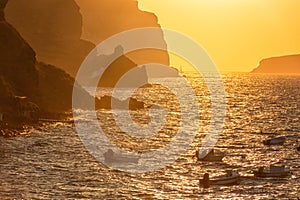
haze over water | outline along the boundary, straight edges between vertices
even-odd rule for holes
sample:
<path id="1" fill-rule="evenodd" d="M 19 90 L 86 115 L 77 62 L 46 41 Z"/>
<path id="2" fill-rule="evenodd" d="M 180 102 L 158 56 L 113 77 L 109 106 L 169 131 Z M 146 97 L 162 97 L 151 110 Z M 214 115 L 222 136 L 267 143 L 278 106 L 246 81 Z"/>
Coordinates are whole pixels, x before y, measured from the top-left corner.
<path id="1" fill-rule="evenodd" d="M 186 153 L 179 158 L 175 163 L 160 170 L 141 174 L 127 173 L 109 169 L 92 157 L 84 147 L 75 130 L 74 125 L 62 123 L 46 123 L 41 126 L 15 138 L 0 138 L 0 180 L 0 199 L 30 199 L 34 198 L 83 199 L 129 199 L 179 199 L 230 198 L 237 197 L 246 199 L 261 198 L 296 198 L 300 196 L 300 162 L 299 153 L 294 145 L 300 134 L 300 92 L 300 75 L 267 75 L 235 73 L 222 75 L 227 96 L 227 112 L 225 126 L 215 149 L 227 153 L 223 163 L 198 162 L 193 157 L 203 138 L 203 134 L 209 125 L 211 116 L 209 94 L 203 80 L 194 74 L 189 74 L 188 78 L 196 90 L 200 105 L 200 126 L 195 139 Z M 160 87 L 141 88 L 136 95 L 138 99 L 151 103 L 157 101 L 171 112 L 164 128 L 153 140 L 145 141 L 140 145 L 139 141 L 128 137 L 115 126 L 111 118 L 111 110 L 99 110 L 98 115 L 102 127 L 114 142 L 118 142 L 119 146 L 127 150 L 143 152 L 160 148 L 169 142 L 175 134 L 180 115 L 176 98 Z M 230 186 L 213 186 L 208 189 L 199 188 L 198 184 L 204 173 L 208 172 L 215 175 L 223 172 L 228 169 L 238 170 L 243 177 L 240 185 Z M 290 166 L 293 173 L 289 178 L 253 178 L 251 171 L 259 166 L 265 166 L 279 162 Z M 282 146 L 263 146 L 262 141 L 270 136 L 283 136 L 287 136 L 287 142 Z M 149 120 L 145 111 L 132 111 L 133 118 L 142 124 L 147 124 Z M 179 87 L 180 83 L 174 78 L 163 79 Z M 82 123 L 88 126 L 91 122 L 83 118 L 88 112 L 82 112 Z M 109 91 L 100 90 L 98 94 L 102 95 Z M 112 138 L 115 133 L 118 138 Z"/>

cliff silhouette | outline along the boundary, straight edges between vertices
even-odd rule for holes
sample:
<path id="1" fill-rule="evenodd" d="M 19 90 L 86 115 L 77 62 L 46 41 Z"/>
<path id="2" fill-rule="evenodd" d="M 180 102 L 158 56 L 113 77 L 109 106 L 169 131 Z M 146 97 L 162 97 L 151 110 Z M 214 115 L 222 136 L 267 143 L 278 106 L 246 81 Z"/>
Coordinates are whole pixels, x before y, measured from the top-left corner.
<path id="1" fill-rule="evenodd" d="M 34 122 L 39 118 L 48 117 L 52 117 L 56 118 L 61 116 L 65 116 L 64 113 L 72 110 L 72 97 L 73 89 L 77 90 L 80 97 L 79 109 L 87 109 L 85 104 L 89 101 L 95 101 L 96 109 L 105 108 L 109 108 L 111 103 L 111 97 L 105 97 L 100 100 L 91 96 L 68 74 L 64 71 L 52 65 L 37 61 L 35 52 L 16 30 L 16 29 L 5 20 L 4 9 L 9 0 L 0 0 L 0 89 L 0 123 L 1 133 L 6 135 L 5 129 L 10 128 L 19 128 L 23 123 Z M 136 109 L 143 108 L 144 104 L 134 99 L 128 99 L 131 109 Z M 118 101 L 119 106 L 121 109 L 125 101 Z M 75 82 L 75 87 L 73 87 Z"/>
<path id="2" fill-rule="evenodd" d="M 100 1 L 94 0 L 65 0 L 43 0 L 43 4 L 38 0 L 10 0 L 5 10 L 5 12 L 8 22 L 12 24 L 36 52 L 38 60 L 57 66 L 67 71 L 71 76 L 75 77 L 79 67 L 88 54 L 95 46 L 94 44 L 98 44 L 113 35 L 133 28 L 154 27 L 160 28 L 157 17 L 152 13 L 146 12 L 139 10 L 137 2 L 132 0 L 118 0 L 114 1 L 104 0 Z M 169 65 L 169 57 L 168 52 L 156 50 L 147 49 L 133 52 L 125 55 L 136 64 L 132 66 L 121 69 L 123 65 L 118 66 L 120 71 L 125 72 L 137 65 L 142 65 L 146 63 L 160 63 L 165 65 Z M 178 74 L 171 70 L 167 70 L 161 71 L 154 70 L 146 72 L 149 77 L 154 77 L 177 76 Z M 162 48 L 166 48 L 166 44 L 162 30 L 147 40 L 156 40 L 156 43 L 160 43 Z"/>
<path id="3" fill-rule="evenodd" d="M 0 112 L 3 113 L 4 111 L 11 112 L 13 107 L 12 102 L 13 97 L 26 95 L 32 97 L 38 89 L 38 73 L 35 67 L 36 60 L 35 59 L 35 53 L 33 50 L 13 27 L 5 21 L 3 10 L 8 0 L 1 0 L 0 3 L 0 70 Z"/>
<path id="4" fill-rule="evenodd" d="M 72 94 L 74 79 L 69 76 L 68 74 L 53 66 L 38 62 L 36 59 L 34 50 L 30 46 L 12 26 L 6 22 L 3 11 L 8 0 L 0 0 L 0 84 L 0 112 L 6 124 L 20 124 L 21 121 L 31 121 L 43 116 L 55 113 L 62 113 L 68 111 L 72 108 Z M 76 85 L 75 89 L 79 90 L 83 101 L 93 99 L 89 94 L 78 85 Z M 2 122 L 0 122 L 0 126 L 3 126 Z"/>
<path id="5" fill-rule="evenodd" d="M 29 43 L 37 53 L 37 58 L 41 61 L 59 67 L 68 72 L 71 76 L 75 77 L 80 66 L 86 57 L 95 47 L 95 45 L 85 40 L 80 39 L 82 32 L 82 18 L 79 7 L 74 0 L 43 0 L 43 4 L 38 0 L 10 0 L 5 11 L 8 20 L 21 34 Z M 104 74 L 100 85 L 104 87 L 113 87 L 115 83 L 115 79 L 120 77 L 124 73 L 137 66 L 138 65 L 124 55 L 120 55 L 120 58 L 109 67 L 108 72 Z M 147 79 L 147 72 L 140 69 L 140 74 L 135 77 L 138 82 L 140 78 Z M 101 32 L 96 34 L 103 34 L 102 35 L 110 31 L 102 27 Z M 96 66 L 91 74 L 95 74 L 99 70 Z M 86 82 L 79 83 L 85 85 Z"/>
<path id="6" fill-rule="evenodd" d="M 115 87 L 117 83 L 125 73 L 134 68 L 138 65 L 124 55 L 123 47 L 119 45 L 115 48 L 113 53 L 109 55 L 96 55 L 90 59 L 88 63 L 89 68 L 84 77 L 77 80 L 82 85 L 87 87 L 92 86 L 92 83 L 98 80 L 100 74 L 102 73 L 101 78 L 98 83 L 98 87 Z M 120 87 L 132 87 L 138 84 L 144 85 L 142 83 L 148 82 L 147 70 L 143 67 L 139 67 L 134 73 L 131 72 L 127 81 Z M 104 69 L 106 66 L 110 66 L 106 70 Z"/>
<path id="7" fill-rule="evenodd" d="M 275 57 L 263 59 L 260 63 L 258 67 L 253 70 L 252 73 L 289 73 L 300 74 L 300 55 L 289 55 L 285 56 Z"/>
<path id="8" fill-rule="evenodd" d="M 58 66 L 66 71 L 74 77 L 75 76 L 80 65 L 87 55 L 96 46 L 90 42 L 80 39 L 82 32 L 82 17 L 79 11 L 78 5 L 72 0 L 43 0 L 43 2 L 36 0 L 10 0 L 5 10 L 5 14 L 8 22 L 14 26 L 26 41 L 30 44 L 37 54 L 37 59 L 43 62 L 56 66 Z"/>
<path id="9" fill-rule="evenodd" d="M 142 11 L 138 8 L 138 2 L 134 0 L 100 0 L 102 1 L 94 0 L 76 0 L 81 9 L 81 12 L 83 16 L 83 38 L 92 42 L 98 44 L 113 35 L 128 30 L 136 28 L 152 27 L 156 27 L 160 28 L 157 16 L 153 13 Z M 169 56 L 167 52 L 158 51 L 152 50 L 145 50 L 133 53 L 128 56 L 136 63 L 140 65 L 147 63 L 153 63 L 155 62 L 167 65 L 169 65 Z M 147 38 L 148 40 L 152 40 L 159 41 L 162 47 L 166 48 L 166 43 L 164 40 L 163 31 L 152 36 L 152 38 Z"/>

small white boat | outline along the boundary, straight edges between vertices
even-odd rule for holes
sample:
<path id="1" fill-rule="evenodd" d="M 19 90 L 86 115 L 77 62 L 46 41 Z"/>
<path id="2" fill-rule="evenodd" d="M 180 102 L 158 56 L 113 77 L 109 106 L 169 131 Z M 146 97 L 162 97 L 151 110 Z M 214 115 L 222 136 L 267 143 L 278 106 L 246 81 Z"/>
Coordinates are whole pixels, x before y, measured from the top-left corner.
<path id="1" fill-rule="evenodd" d="M 199 153 L 199 149 L 196 153 L 196 154 L 198 161 L 205 161 L 214 162 L 218 162 L 223 161 L 221 160 L 225 157 L 225 153 L 219 152 L 220 153 L 215 153 L 213 149 L 208 153 L 208 154 L 204 156 L 200 156 Z"/>
<path id="2" fill-rule="evenodd" d="M 138 163 L 140 156 L 133 155 L 121 154 L 115 153 L 113 150 L 109 149 L 108 150 L 108 151 L 103 154 L 106 163 Z"/>
<path id="3" fill-rule="evenodd" d="M 261 167 L 257 170 L 252 172 L 254 173 L 254 176 L 261 177 L 284 177 L 290 175 L 290 168 L 288 167 L 282 166 L 270 165 L 270 167 L 268 168 Z"/>
<path id="4" fill-rule="evenodd" d="M 286 137 L 284 136 L 280 136 L 282 137 L 277 137 L 268 139 L 263 141 L 263 144 L 266 145 L 280 145 L 284 144 L 284 143 L 286 139 Z"/>
<path id="5" fill-rule="evenodd" d="M 200 179 L 200 185 L 202 185 L 204 187 L 208 187 L 211 185 L 231 185 L 238 184 L 240 181 L 240 174 L 236 171 L 229 170 L 225 172 L 227 173 L 226 174 L 209 178 L 209 176 L 207 173 L 205 174 L 203 179 Z"/>

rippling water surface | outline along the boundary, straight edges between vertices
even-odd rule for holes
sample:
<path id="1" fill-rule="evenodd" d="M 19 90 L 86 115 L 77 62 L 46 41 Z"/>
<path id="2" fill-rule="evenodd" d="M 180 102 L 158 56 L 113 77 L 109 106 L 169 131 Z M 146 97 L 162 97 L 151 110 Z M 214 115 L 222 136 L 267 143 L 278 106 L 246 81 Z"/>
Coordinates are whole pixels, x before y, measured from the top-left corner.
<path id="1" fill-rule="evenodd" d="M 202 80 L 191 74 L 187 77 L 195 89 L 199 99 L 200 121 L 200 126 L 195 138 L 189 149 L 175 163 L 159 170 L 141 174 L 129 173 L 113 170 L 98 162 L 85 148 L 75 130 L 74 125 L 61 123 L 43 124 L 40 128 L 29 130 L 18 137 L 10 138 L 0 138 L 0 199 L 7 199 L 54 199 L 152 199 L 180 199 L 239 198 L 246 199 L 295 198 L 300 197 L 300 152 L 296 151 L 295 141 L 300 138 L 300 76 L 276 75 L 223 74 L 223 79 L 227 95 L 227 110 L 225 126 L 215 149 L 228 154 L 221 163 L 197 162 L 193 156 L 196 149 L 200 146 L 211 119 L 209 92 Z M 108 138 L 124 150 L 142 153 L 156 150 L 170 143 L 178 130 L 181 115 L 176 95 L 172 94 L 165 88 L 156 85 L 150 88 L 142 88 L 135 93 L 136 97 L 150 105 L 154 103 L 163 106 L 168 112 L 163 128 L 150 139 L 140 139 L 129 136 L 121 131 L 115 124 L 111 112 L 107 110 L 101 110 L 97 112 L 100 125 L 107 134 Z M 198 181 L 206 171 L 212 175 L 221 173 L 228 169 L 235 169 L 243 176 L 241 184 L 233 186 L 213 186 L 208 189 L 199 188 Z M 290 167 L 293 173 L 289 178 L 254 178 L 251 171 L 258 166 L 263 166 L 280 162 Z M 287 135 L 287 142 L 282 146 L 263 146 L 262 140 L 275 135 Z M 148 124 L 150 119 L 147 111 L 131 111 L 133 119 L 142 126 Z M 82 112 L 82 124 L 88 127 L 91 122 L 84 117 L 88 113 Z M 180 82 L 170 78 L 163 80 L 173 83 L 175 87 L 180 87 Z M 100 90 L 99 95 L 111 92 Z M 122 111 L 118 111 L 121 116 Z"/>

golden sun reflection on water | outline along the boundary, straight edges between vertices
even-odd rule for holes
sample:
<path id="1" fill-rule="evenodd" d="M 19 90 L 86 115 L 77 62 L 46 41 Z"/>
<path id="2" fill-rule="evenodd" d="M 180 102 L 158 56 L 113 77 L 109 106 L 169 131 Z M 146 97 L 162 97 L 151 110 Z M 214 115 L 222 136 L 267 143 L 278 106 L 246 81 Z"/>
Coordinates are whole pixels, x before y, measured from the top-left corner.
<path id="1" fill-rule="evenodd" d="M 223 199 L 238 198 L 242 199 L 263 198 L 271 199 L 278 198 L 292 199 L 299 196 L 300 181 L 299 154 L 295 149 L 295 142 L 299 137 L 300 95 L 299 91 L 300 81 L 299 76 L 260 75 L 250 74 L 222 74 L 227 95 L 227 113 L 224 129 L 215 147 L 216 151 L 226 152 L 227 155 L 222 162 L 197 162 L 194 157 L 195 151 L 200 145 L 211 119 L 209 93 L 202 80 L 191 74 L 188 78 L 196 89 L 196 93 L 199 98 L 200 120 L 201 124 L 194 140 L 187 152 L 183 155 L 173 164 L 157 171 L 140 174 L 132 174 L 109 169 L 94 159 L 84 147 L 72 125 L 63 123 L 45 124 L 37 130 L 33 130 L 31 136 L 20 136 L 10 139 L 0 138 L 0 168 L 1 172 L 0 197 L 5 197 L 9 199 L 53 198 L 88 199 L 138 199 L 142 198 L 155 199 L 205 199 L 216 198 Z M 174 96 L 163 97 L 168 91 L 158 87 L 142 88 L 141 92 L 137 91 L 137 98 L 144 99 L 151 105 L 152 98 L 161 95 L 158 102 L 170 109 L 171 112 L 163 130 L 155 137 L 142 142 L 123 133 L 115 126 L 111 116 L 111 112 L 106 110 L 98 110 L 98 116 L 110 139 L 126 150 L 133 151 L 153 151 L 168 143 L 172 139 L 180 114 Z M 208 189 L 199 188 L 199 180 L 205 172 L 215 175 L 221 174 L 230 169 L 238 170 L 243 177 L 240 185 L 228 186 L 213 186 Z M 293 172 L 292 176 L 280 179 L 276 178 L 254 178 L 251 171 L 259 166 L 265 166 L 278 162 L 290 166 Z M 261 142 L 270 136 L 284 135 L 288 138 L 284 146 L 265 146 Z M 149 119 L 144 111 L 131 111 L 136 120 L 142 124 L 147 124 Z M 89 127 L 89 122 L 82 119 L 82 123 Z M 180 84 L 170 78 L 163 81 L 174 81 L 176 85 Z M 106 92 L 101 90 L 103 96 Z M 119 137 L 114 137 L 116 132 Z"/>

